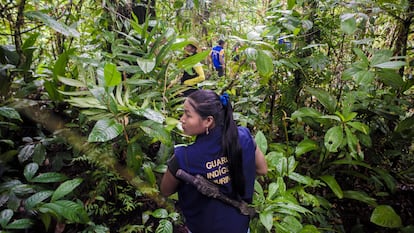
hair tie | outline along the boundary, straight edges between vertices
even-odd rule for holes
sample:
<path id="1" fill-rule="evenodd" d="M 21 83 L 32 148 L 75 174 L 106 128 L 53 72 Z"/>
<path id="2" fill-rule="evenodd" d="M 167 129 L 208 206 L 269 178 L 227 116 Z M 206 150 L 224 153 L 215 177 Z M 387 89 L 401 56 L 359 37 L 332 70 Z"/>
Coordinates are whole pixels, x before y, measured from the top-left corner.
<path id="1" fill-rule="evenodd" d="M 227 107 L 227 105 L 229 101 L 229 95 L 227 93 L 223 93 L 220 97 L 220 101 L 224 107 Z"/>

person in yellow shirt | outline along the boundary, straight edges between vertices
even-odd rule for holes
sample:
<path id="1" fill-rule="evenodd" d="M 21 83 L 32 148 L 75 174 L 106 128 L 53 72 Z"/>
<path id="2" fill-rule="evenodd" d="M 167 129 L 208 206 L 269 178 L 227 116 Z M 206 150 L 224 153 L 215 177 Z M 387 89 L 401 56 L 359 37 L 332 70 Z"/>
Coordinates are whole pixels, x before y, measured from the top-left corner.
<path id="1" fill-rule="evenodd" d="M 187 86 L 192 87 L 189 89 L 184 91 L 182 95 L 187 96 L 198 89 L 197 84 L 205 80 L 205 76 L 203 68 L 201 63 L 199 62 L 193 66 L 191 70 L 192 71 L 186 70 L 185 70 L 180 80 L 181 84 Z M 185 53 L 184 57 L 187 58 L 187 57 L 195 55 L 199 50 L 198 42 L 194 39 L 191 38 L 189 39 L 190 43 L 186 45 L 184 49 Z"/>

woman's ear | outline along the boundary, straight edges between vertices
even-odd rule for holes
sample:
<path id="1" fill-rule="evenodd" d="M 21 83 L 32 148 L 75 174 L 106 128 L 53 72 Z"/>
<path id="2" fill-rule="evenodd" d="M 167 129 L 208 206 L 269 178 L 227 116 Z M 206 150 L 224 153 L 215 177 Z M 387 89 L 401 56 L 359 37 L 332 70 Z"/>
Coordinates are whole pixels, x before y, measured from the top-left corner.
<path id="1" fill-rule="evenodd" d="M 213 125 L 214 127 L 214 117 L 213 116 L 209 116 L 205 119 L 206 123 L 206 127 L 211 128 Z"/>

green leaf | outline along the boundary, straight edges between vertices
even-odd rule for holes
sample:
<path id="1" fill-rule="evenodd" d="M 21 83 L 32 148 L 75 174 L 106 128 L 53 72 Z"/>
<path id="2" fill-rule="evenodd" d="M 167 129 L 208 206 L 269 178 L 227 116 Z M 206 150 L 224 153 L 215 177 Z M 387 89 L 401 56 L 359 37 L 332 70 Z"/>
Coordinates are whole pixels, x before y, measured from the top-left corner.
<path id="1" fill-rule="evenodd" d="M 31 158 L 34 152 L 34 149 L 35 145 L 33 144 L 27 144 L 19 151 L 18 158 L 19 162 L 23 163 L 24 162 Z"/>
<path id="2" fill-rule="evenodd" d="M 306 91 L 308 91 L 311 95 L 315 96 L 320 103 L 330 112 L 328 113 L 334 113 L 336 108 L 337 102 L 335 97 L 333 96 L 328 92 L 321 89 L 312 88 L 310 87 L 306 87 Z"/>
<path id="3" fill-rule="evenodd" d="M 345 198 L 352 199 L 363 202 L 369 205 L 373 206 L 377 206 L 376 200 L 373 198 L 369 196 L 365 193 L 361 191 L 347 190 L 348 191 L 343 191 L 343 197 Z"/>
<path id="4" fill-rule="evenodd" d="M 150 108 L 141 108 L 139 109 L 131 109 L 131 112 L 139 116 L 141 116 L 145 117 L 149 120 L 151 120 L 161 124 L 164 122 L 165 118 L 160 112 Z"/>
<path id="5" fill-rule="evenodd" d="M 87 86 L 88 85 L 78 80 L 74 79 L 67 78 L 60 76 L 59 75 L 58 80 L 61 82 L 66 85 L 74 87 L 79 87 L 86 88 Z"/>
<path id="6" fill-rule="evenodd" d="M 396 70 L 399 69 L 407 64 L 406 62 L 400 61 L 388 61 L 390 62 L 386 62 L 379 64 L 374 65 L 374 67 L 379 68 L 388 69 L 392 69 Z"/>
<path id="7" fill-rule="evenodd" d="M 331 128 L 330 128 L 325 135 L 324 140 L 324 144 L 328 151 L 331 152 L 337 152 L 338 148 L 341 146 L 344 139 L 343 136 L 343 132 L 341 127 L 339 126 L 335 126 Z"/>
<path id="8" fill-rule="evenodd" d="M 324 181 L 330 188 L 338 198 L 342 199 L 343 197 L 343 193 L 341 188 L 334 177 L 330 175 L 325 175 L 320 177 L 320 179 Z"/>
<path id="9" fill-rule="evenodd" d="M 63 174 L 55 172 L 47 172 L 49 173 L 44 173 L 40 174 L 32 179 L 31 182 L 38 183 L 45 183 L 60 182 L 67 179 L 67 177 Z"/>
<path id="10" fill-rule="evenodd" d="M 366 87 L 372 86 L 372 82 L 374 81 L 375 77 L 375 73 L 371 71 L 367 70 L 361 70 L 363 71 L 359 71 L 354 74 L 355 80 L 356 83 L 361 86 Z"/>
<path id="11" fill-rule="evenodd" d="M 33 161 L 38 164 L 42 164 L 45 159 L 46 155 L 46 150 L 45 146 L 41 143 L 37 143 L 39 144 L 36 144 L 33 155 Z"/>
<path id="12" fill-rule="evenodd" d="M 381 70 L 376 72 L 380 81 L 381 81 L 386 85 L 391 87 L 395 89 L 399 89 L 403 87 L 407 84 L 404 80 L 402 76 L 399 75 L 398 71 L 387 69 L 383 69 Z"/>
<path id="13" fill-rule="evenodd" d="M 278 192 L 279 185 L 278 187 L 277 183 L 272 182 L 272 183 L 269 184 L 268 189 L 268 194 L 266 199 L 268 200 L 272 200 L 276 195 Z"/>
<path id="14" fill-rule="evenodd" d="M 105 142 L 115 138 L 121 134 L 123 130 L 122 124 L 119 123 L 113 119 L 109 119 L 105 118 L 107 119 L 102 119 L 96 122 L 96 123 L 88 137 L 88 142 Z"/>
<path id="15" fill-rule="evenodd" d="M 72 201 L 64 200 L 58 200 L 58 201 L 51 203 L 47 203 L 42 206 L 42 210 L 41 211 L 43 212 L 47 210 L 52 210 L 55 214 L 56 212 L 57 216 L 62 217 L 70 221 L 78 223 L 82 223 L 84 224 L 90 221 L 87 213 L 82 205 L 78 203 Z"/>
<path id="16" fill-rule="evenodd" d="M 318 144 L 314 141 L 309 139 L 304 139 L 306 140 L 302 140 L 296 147 L 295 150 L 295 154 L 296 156 L 300 156 L 310 151 L 316 150 L 318 148 Z"/>
<path id="17" fill-rule="evenodd" d="M 258 70 L 260 75 L 263 77 L 267 78 L 271 76 L 272 75 L 274 71 L 272 58 L 266 53 L 264 51 L 260 50 L 258 51 L 258 55 L 256 59 L 257 70 Z"/>
<path id="18" fill-rule="evenodd" d="M 70 49 L 60 54 L 53 67 L 53 71 L 54 81 L 60 76 L 65 76 L 66 70 L 67 65 L 69 60 L 69 56 L 75 51 L 74 49 Z"/>
<path id="19" fill-rule="evenodd" d="M 33 224 L 32 220 L 24 218 L 23 219 L 19 219 L 15 220 L 7 225 L 5 228 L 8 229 L 26 229 L 30 228 Z"/>
<path id="20" fill-rule="evenodd" d="M 190 56 L 178 62 L 177 65 L 178 68 L 187 70 L 192 68 L 195 65 L 205 59 L 210 52 L 210 51 L 207 50 L 200 53 L 198 53 L 192 56 Z"/>
<path id="21" fill-rule="evenodd" d="M 75 188 L 81 184 L 83 180 L 80 178 L 75 178 L 77 179 L 68 180 L 63 183 L 55 190 L 51 199 L 51 202 L 53 202 L 59 199 L 72 192 Z"/>
<path id="22" fill-rule="evenodd" d="M 347 122 L 346 124 L 359 131 L 367 135 L 369 134 L 369 128 L 366 124 L 359 122 L 355 122 L 356 121 L 352 122 Z"/>
<path id="23" fill-rule="evenodd" d="M 262 131 L 258 131 L 255 136 L 255 140 L 257 144 L 257 145 L 261 151 L 265 154 L 266 154 L 268 145 L 267 144 L 267 140 L 263 132 Z"/>
<path id="24" fill-rule="evenodd" d="M 341 21 L 341 25 L 340 27 L 343 32 L 349 35 L 352 35 L 357 29 L 356 20 L 353 16 L 352 18 L 347 17 L 345 20 Z"/>
<path id="25" fill-rule="evenodd" d="M 30 210 L 32 209 L 38 204 L 50 197 L 53 193 L 53 191 L 49 190 L 45 190 L 47 191 L 41 191 L 34 194 L 33 195 L 26 199 L 25 204 L 26 209 Z"/>
<path id="26" fill-rule="evenodd" d="M 151 213 L 152 216 L 159 219 L 163 219 L 168 218 L 168 211 L 166 209 L 160 208 L 158 209 L 157 209 Z"/>
<path id="27" fill-rule="evenodd" d="M 57 21 L 46 14 L 44 14 L 39 11 L 28 11 L 30 12 L 25 12 L 25 15 L 30 18 L 34 18 L 39 20 L 41 21 L 56 31 L 64 35 L 68 36 L 79 37 L 80 33 L 75 29 L 68 26 Z"/>
<path id="28" fill-rule="evenodd" d="M 394 228 L 398 228 L 402 226 L 402 222 L 400 217 L 394 210 L 391 206 L 387 205 L 380 205 L 376 207 L 371 215 L 370 220 L 373 223 L 383 227 Z"/>
<path id="29" fill-rule="evenodd" d="M 154 68 L 156 64 L 156 60 L 155 58 L 149 59 L 144 58 L 140 57 L 138 57 L 137 60 L 137 62 L 142 71 L 147 74 L 147 73 L 151 72 Z"/>
<path id="30" fill-rule="evenodd" d="M 367 56 L 365 55 L 364 51 L 363 51 L 359 48 L 353 48 L 354 53 L 359 57 L 357 58 L 360 58 L 365 66 L 364 67 L 368 69 L 370 63 Z"/>
<path id="31" fill-rule="evenodd" d="M 391 193 L 395 193 L 397 186 L 397 182 L 393 176 L 387 171 L 380 168 L 373 168 L 374 171 L 380 175 L 381 179 L 383 179 L 388 189 L 389 189 Z"/>
<path id="32" fill-rule="evenodd" d="M 273 213 L 270 211 L 265 211 L 260 213 L 259 212 L 259 217 L 260 221 L 265 228 L 266 228 L 268 232 L 270 232 L 273 226 Z"/>
<path id="33" fill-rule="evenodd" d="M 297 233 L 320 233 L 320 232 L 317 228 L 316 226 L 312 225 L 306 225 Z"/>
<path id="34" fill-rule="evenodd" d="M 32 180 L 32 179 L 38 170 L 39 169 L 39 165 L 36 163 L 30 163 L 26 165 L 24 169 L 24 175 L 27 181 L 31 182 Z"/>
<path id="35" fill-rule="evenodd" d="M 13 108 L 8 107 L 6 106 L 2 106 L 4 107 L 0 107 L 0 115 L 9 119 L 13 119 L 17 120 L 22 121 L 22 120 L 18 112 Z"/>
<path id="36" fill-rule="evenodd" d="M 158 227 L 156 229 L 155 233 L 173 233 L 173 225 L 170 221 L 166 219 L 161 219 L 163 220 L 160 220 Z"/>
<path id="37" fill-rule="evenodd" d="M 148 182 L 153 186 L 157 185 L 156 184 L 156 178 L 151 166 L 150 165 L 149 163 L 144 163 L 143 166 L 144 174 Z"/>
<path id="38" fill-rule="evenodd" d="M 362 160 L 364 159 L 357 156 L 358 150 L 357 148 L 358 144 L 358 140 L 356 136 L 357 135 L 354 135 L 348 127 L 345 127 L 346 138 L 347 144 L 352 156 L 355 157 L 356 160 Z"/>
<path id="39" fill-rule="evenodd" d="M 314 108 L 303 107 L 297 110 L 291 115 L 291 119 L 293 120 L 297 119 L 302 120 L 303 117 L 308 117 L 317 118 L 321 116 L 322 116 L 322 114 Z"/>
<path id="40" fill-rule="evenodd" d="M 158 123 L 151 120 L 147 120 L 140 123 L 140 127 L 148 136 L 160 141 L 161 142 L 166 145 L 171 145 L 172 143 L 171 134 L 165 129 L 163 125 Z"/>
<path id="41" fill-rule="evenodd" d="M 105 85 L 108 87 L 116 86 L 116 85 L 120 84 L 122 80 L 121 78 L 121 74 L 117 69 L 116 65 L 111 63 L 106 63 L 104 69 L 104 75 Z"/>
<path id="42" fill-rule="evenodd" d="M 285 229 L 288 229 L 290 233 L 291 232 L 298 232 L 302 229 L 302 225 L 295 217 L 291 216 L 288 216 L 284 217 L 282 222 L 280 222 L 280 226 Z"/>
<path id="43" fill-rule="evenodd" d="M 293 180 L 302 184 L 308 185 L 314 187 L 316 184 L 312 178 L 307 176 L 305 176 L 295 172 L 290 172 L 292 173 L 289 173 L 288 177 Z"/>
<path id="44" fill-rule="evenodd" d="M 13 211 L 10 209 L 5 209 L 0 212 L 0 226 L 1 224 L 2 228 L 6 228 L 5 227 L 11 219 L 13 215 Z"/>

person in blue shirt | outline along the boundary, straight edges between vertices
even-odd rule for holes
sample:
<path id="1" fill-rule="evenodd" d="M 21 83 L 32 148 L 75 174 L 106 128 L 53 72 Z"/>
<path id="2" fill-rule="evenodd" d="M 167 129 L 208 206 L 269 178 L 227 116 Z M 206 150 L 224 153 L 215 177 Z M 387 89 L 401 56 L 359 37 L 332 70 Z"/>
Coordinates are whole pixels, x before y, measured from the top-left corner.
<path id="1" fill-rule="evenodd" d="M 161 194 L 167 197 L 178 191 L 178 205 L 183 214 L 188 231 L 192 233 L 247 233 L 249 229 L 249 216 L 244 215 L 236 208 L 217 199 L 203 195 L 192 185 L 182 181 L 175 175 L 177 170 L 181 169 L 192 175 L 200 175 L 219 186 L 220 191 L 232 199 L 243 200 L 248 203 L 252 202 L 256 175 L 265 175 L 267 171 L 267 165 L 264 155 L 257 146 L 249 130 L 244 127 L 238 127 L 233 118 L 233 111 L 229 97 L 226 93 L 221 96 L 211 90 L 197 90 L 188 96 L 184 103 L 184 112 L 180 120 L 185 135 L 196 136 L 193 144 L 177 146 L 174 150 L 174 155 L 168 160 L 168 168 L 163 177 L 160 186 Z"/>
<path id="2" fill-rule="evenodd" d="M 214 69 L 218 72 L 218 76 L 220 77 L 224 75 L 225 71 L 225 55 L 224 51 L 225 41 L 223 40 L 219 40 L 217 45 L 214 47 L 212 49 L 210 53 L 210 57 L 212 64 L 213 62 Z"/>

